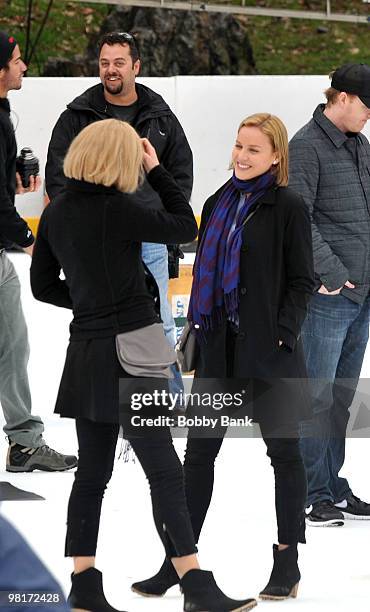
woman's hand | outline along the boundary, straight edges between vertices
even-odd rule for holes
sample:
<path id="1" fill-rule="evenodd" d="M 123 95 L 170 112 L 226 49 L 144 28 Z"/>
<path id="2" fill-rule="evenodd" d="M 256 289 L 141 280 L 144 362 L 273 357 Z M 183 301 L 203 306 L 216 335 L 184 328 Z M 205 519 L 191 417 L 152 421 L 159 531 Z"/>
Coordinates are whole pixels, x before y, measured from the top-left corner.
<path id="1" fill-rule="evenodd" d="M 143 164 L 144 168 L 147 173 L 151 171 L 155 167 L 159 165 L 159 161 L 155 149 L 147 138 L 142 138 L 141 140 L 143 148 Z"/>

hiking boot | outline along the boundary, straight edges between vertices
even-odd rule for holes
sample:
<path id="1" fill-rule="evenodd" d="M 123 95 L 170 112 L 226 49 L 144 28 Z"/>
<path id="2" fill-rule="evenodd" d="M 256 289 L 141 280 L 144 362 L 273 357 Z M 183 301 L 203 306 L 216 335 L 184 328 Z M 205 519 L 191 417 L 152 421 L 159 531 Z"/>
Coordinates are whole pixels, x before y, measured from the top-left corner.
<path id="1" fill-rule="evenodd" d="M 6 471 L 11 472 L 32 472 L 33 470 L 52 471 L 65 471 L 73 468 L 77 466 L 77 457 L 73 455 L 64 455 L 54 450 L 47 445 L 35 448 L 23 446 L 11 441 L 8 450 L 6 464 Z"/>

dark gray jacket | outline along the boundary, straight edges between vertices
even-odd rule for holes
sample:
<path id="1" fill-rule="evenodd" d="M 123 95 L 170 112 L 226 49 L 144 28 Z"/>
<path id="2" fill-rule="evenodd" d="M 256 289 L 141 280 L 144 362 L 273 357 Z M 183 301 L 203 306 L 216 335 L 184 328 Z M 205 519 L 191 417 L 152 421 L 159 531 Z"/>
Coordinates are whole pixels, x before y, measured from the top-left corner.
<path id="1" fill-rule="evenodd" d="M 324 104 L 317 107 L 313 115 L 313 119 L 298 131 L 290 142 L 290 163 L 289 186 L 302 195 L 309 209 L 311 217 L 316 284 L 317 288 L 322 284 L 330 291 L 337 289 L 348 280 L 356 285 L 354 290 L 343 288 L 342 294 L 358 303 L 362 303 L 368 294 L 370 286 L 370 144 L 363 134 L 347 135 L 338 129 L 323 113 Z"/>

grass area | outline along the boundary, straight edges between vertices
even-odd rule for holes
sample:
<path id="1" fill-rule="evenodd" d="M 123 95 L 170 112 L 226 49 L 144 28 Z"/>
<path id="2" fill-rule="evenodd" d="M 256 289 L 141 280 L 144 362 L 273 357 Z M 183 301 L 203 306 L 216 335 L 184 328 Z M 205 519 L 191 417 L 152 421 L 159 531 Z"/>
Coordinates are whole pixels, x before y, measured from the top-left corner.
<path id="1" fill-rule="evenodd" d="M 253 49 L 258 72 L 262 74 L 326 74 L 335 67 L 348 61 L 370 63 L 369 24 L 357 24 L 306 20 L 239 16 L 247 26 Z M 97 32 L 104 18 L 113 7 L 111 5 L 67 2 L 62 0 L 54 0 L 53 7 L 29 71 L 29 75 L 39 75 L 47 58 L 58 56 L 69 58 L 78 53 L 83 53 L 87 45 L 89 34 Z M 24 50 L 26 15 L 26 0 L 0 0 L 0 28 L 15 34 Z M 319 11 L 325 10 L 327 0 L 245 0 L 245 4 L 279 8 Z M 331 0 L 331 12 L 342 12 L 369 15 L 370 4 L 365 4 L 360 0 Z M 49 0 L 34 0 L 33 38 L 45 12 Z"/>
<path id="2" fill-rule="evenodd" d="M 39 75 L 42 71 L 42 67 L 49 57 L 64 57 L 69 58 L 76 54 L 84 52 L 88 43 L 89 34 L 99 31 L 102 22 L 112 7 L 104 4 L 100 5 L 95 4 L 66 2 L 62 0 L 54 0 L 49 17 L 28 72 L 30 76 Z M 19 42 L 22 50 L 24 52 L 27 11 L 27 0 L 0 0 L 0 29 L 13 33 Z M 31 40 L 34 40 L 48 4 L 48 0 L 33 0 L 33 15 Z"/>
<path id="3" fill-rule="evenodd" d="M 362 24 L 297 19 L 249 17 L 246 20 L 259 74 L 327 74 L 333 69 L 346 62 L 361 62 L 370 64 L 370 24 Z M 326 0 L 245 0 L 245 5 L 297 10 L 326 11 Z M 359 0 L 331 0 L 331 12 L 365 15 L 370 15 L 370 4 L 366 4 Z"/>
<path id="4" fill-rule="evenodd" d="M 370 64 L 369 28 L 368 24 L 353 24 L 334 22 L 322 22 L 309 20 L 255 18 L 248 20 L 251 43 L 254 51 L 257 68 L 260 74 L 327 74 L 338 66 L 347 62 L 361 62 Z"/>

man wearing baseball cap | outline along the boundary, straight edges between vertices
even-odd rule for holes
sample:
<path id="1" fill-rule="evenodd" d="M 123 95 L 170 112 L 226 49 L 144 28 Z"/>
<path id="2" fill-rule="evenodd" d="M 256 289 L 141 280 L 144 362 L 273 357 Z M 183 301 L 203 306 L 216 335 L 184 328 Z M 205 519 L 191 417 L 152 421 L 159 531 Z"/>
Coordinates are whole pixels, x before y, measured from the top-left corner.
<path id="1" fill-rule="evenodd" d="M 313 419 L 301 425 L 301 448 L 308 479 L 308 495 L 307 506 L 313 506 L 307 517 L 307 523 L 313 526 L 342 526 L 345 519 L 370 519 L 370 505 L 354 495 L 346 478 L 338 476 L 345 459 L 345 440 L 350 408 L 356 391 L 369 335 L 370 284 L 370 148 L 368 140 L 361 132 L 370 118 L 370 65 L 347 63 L 331 73 L 331 86 L 325 92 L 327 102 L 317 107 L 310 122 L 297 132 L 290 143 L 290 176 L 289 185 L 303 196 L 311 214 L 315 271 L 317 290 L 312 299 L 302 331 L 302 336 L 313 401 Z"/>
<path id="2" fill-rule="evenodd" d="M 5 253 L 4 244 L 11 242 L 17 244 L 31 256 L 34 238 L 27 224 L 19 215 L 14 204 L 15 194 L 38 190 L 41 182 L 39 177 L 31 177 L 29 188 L 23 189 L 20 177 L 16 172 L 16 161 L 17 149 L 13 126 L 10 119 L 10 107 L 7 95 L 10 90 L 17 90 L 21 88 L 23 75 L 27 68 L 22 60 L 18 44 L 13 36 L 0 31 L 0 400 L 6 423 L 4 429 L 9 441 L 6 465 L 7 472 L 28 472 L 38 469 L 53 471 L 67 470 L 77 465 L 77 458 L 71 455 L 63 455 L 55 451 L 45 444 L 42 435 L 44 427 L 40 417 L 31 414 L 31 400 L 27 372 L 29 350 L 26 325 L 21 305 L 20 283 L 13 265 Z"/>

